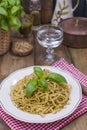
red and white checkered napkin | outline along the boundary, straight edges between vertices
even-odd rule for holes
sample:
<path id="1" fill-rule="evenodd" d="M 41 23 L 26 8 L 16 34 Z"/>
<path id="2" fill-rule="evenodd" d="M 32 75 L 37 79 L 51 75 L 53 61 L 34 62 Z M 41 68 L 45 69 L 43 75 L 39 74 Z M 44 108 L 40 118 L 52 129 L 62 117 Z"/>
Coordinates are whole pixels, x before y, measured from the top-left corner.
<path id="1" fill-rule="evenodd" d="M 0 114 L 1 118 L 5 121 L 12 130 L 59 130 L 72 121 L 76 118 L 83 114 L 83 113 L 87 112 L 87 96 L 86 96 L 83 94 L 81 103 L 80 104 L 76 110 L 69 116 L 65 118 L 58 121 L 53 122 L 55 123 L 39 124 L 27 123 L 19 121 L 10 116 L 3 111 L 1 107 L 0 108 Z M 62 68 L 61 69 L 69 71 L 75 78 L 79 80 L 80 84 L 81 82 L 82 84 L 87 86 L 87 76 L 86 76 L 77 69 L 71 64 L 69 65 L 62 57 L 60 60 L 53 64 L 53 66 L 58 67 Z"/>

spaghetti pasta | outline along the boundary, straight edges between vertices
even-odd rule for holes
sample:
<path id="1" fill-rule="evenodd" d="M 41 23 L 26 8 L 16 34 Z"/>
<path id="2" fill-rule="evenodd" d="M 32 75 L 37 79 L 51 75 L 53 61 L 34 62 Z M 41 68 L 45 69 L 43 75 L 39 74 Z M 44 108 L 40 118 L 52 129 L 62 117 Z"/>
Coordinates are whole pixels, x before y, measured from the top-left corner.
<path id="1" fill-rule="evenodd" d="M 35 91 L 31 97 L 26 96 L 25 89 L 26 89 L 26 85 L 29 81 L 30 79 L 35 78 L 36 75 L 33 73 L 29 75 L 24 77 L 24 78 L 19 81 L 13 86 L 11 87 L 11 91 L 10 95 L 13 102 L 16 106 L 17 107 L 22 110 L 26 112 L 32 113 L 35 114 L 39 114 L 41 115 L 51 113 L 55 113 L 62 109 L 67 104 L 69 100 L 70 92 L 70 86 L 67 84 L 58 85 L 58 84 L 52 81 L 48 80 L 47 81 L 48 87 L 47 91 L 44 90 L 40 87 L 38 87 L 37 91 Z M 48 70 L 43 70 L 44 74 L 46 75 L 51 72 Z"/>

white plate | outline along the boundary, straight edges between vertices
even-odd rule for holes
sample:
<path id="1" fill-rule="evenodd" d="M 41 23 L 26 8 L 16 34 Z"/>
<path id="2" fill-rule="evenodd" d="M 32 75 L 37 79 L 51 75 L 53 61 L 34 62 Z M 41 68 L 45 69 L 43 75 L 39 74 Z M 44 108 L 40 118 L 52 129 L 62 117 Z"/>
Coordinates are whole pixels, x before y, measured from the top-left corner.
<path id="1" fill-rule="evenodd" d="M 46 116 L 44 117 L 39 116 L 41 115 L 31 114 L 30 114 L 26 112 L 24 112 L 16 107 L 17 106 L 14 106 L 11 100 L 10 95 L 11 86 L 17 82 L 25 76 L 31 74 L 33 71 L 33 66 L 29 67 L 22 69 L 16 71 L 11 74 L 6 78 L 2 81 L 0 88 L 0 102 L 2 107 L 6 113 L 7 113 L 13 117 L 17 119 L 25 122 L 34 123 L 47 123 L 59 120 L 66 117 L 67 116 L 74 112 L 75 108 L 76 109 L 80 102 L 82 97 L 82 90 L 80 85 L 78 81 L 75 79 L 73 77 L 70 73 L 64 71 L 58 68 L 47 66 L 40 66 L 42 69 L 45 68 L 57 73 L 58 73 L 64 76 L 68 82 L 68 83 L 72 85 L 72 87 L 70 95 L 70 101 L 69 101 L 70 103 L 60 111 L 55 114 L 46 114 Z"/>

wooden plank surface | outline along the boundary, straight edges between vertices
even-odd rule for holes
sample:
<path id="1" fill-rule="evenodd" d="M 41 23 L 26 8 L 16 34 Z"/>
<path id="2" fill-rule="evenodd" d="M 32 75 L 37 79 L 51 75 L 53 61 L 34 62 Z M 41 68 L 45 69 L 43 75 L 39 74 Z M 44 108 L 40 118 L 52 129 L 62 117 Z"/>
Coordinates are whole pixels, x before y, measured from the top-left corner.
<path id="1" fill-rule="evenodd" d="M 69 124 L 60 130 L 87 130 L 87 122 L 86 124 L 87 118 L 87 113 L 84 114 L 73 121 Z"/>
<path id="2" fill-rule="evenodd" d="M 87 48 L 81 49 L 80 47 L 79 49 L 73 48 L 69 48 L 69 51 L 73 61 L 73 64 L 82 72 L 86 75 L 87 75 Z"/>
<path id="3" fill-rule="evenodd" d="M 6 75 L 6 76 L 10 74 L 12 72 L 16 70 L 30 66 L 34 64 L 34 57 L 33 59 L 34 55 L 33 57 L 33 51 L 30 55 L 22 57 L 12 55 L 9 51 L 6 55 L 2 56 L 0 56 L 0 74 L 4 75 L 2 76 Z"/>

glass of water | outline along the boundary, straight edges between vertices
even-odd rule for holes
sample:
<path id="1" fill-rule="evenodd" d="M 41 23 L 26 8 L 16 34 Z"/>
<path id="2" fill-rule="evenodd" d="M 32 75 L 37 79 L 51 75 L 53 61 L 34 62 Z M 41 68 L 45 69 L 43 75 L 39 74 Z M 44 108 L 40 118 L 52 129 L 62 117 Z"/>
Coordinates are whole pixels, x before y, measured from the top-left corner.
<path id="1" fill-rule="evenodd" d="M 40 45 L 46 48 L 46 53 L 42 58 L 41 56 L 41 60 L 45 63 L 42 63 L 46 65 L 51 65 L 53 63 L 57 60 L 57 57 L 54 53 L 54 48 L 58 47 L 62 42 L 63 40 L 63 32 L 61 28 L 59 27 L 57 27 L 53 25 L 47 24 L 48 25 L 43 25 L 38 28 L 37 35 L 37 40 Z"/>

